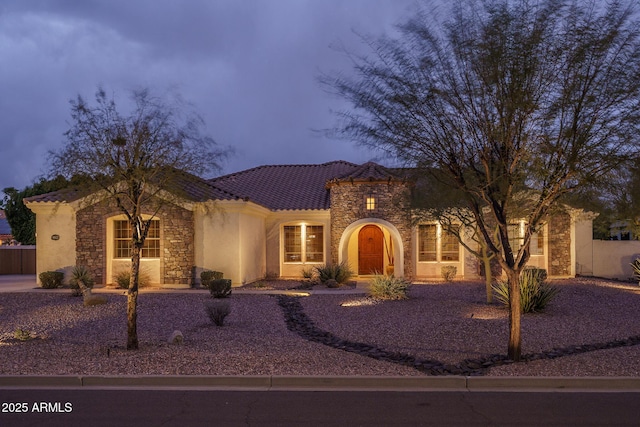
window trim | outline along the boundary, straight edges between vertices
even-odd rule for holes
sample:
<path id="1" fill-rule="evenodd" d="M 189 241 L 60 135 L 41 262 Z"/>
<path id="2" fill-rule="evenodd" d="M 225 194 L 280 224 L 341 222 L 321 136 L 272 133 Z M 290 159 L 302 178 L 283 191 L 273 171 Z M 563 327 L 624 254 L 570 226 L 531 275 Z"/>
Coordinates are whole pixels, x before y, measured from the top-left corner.
<path id="1" fill-rule="evenodd" d="M 293 223 L 283 224 L 281 230 L 282 234 L 281 243 L 282 263 L 284 264 L 291 265 L 320 264 L 324 263 L 326 258 L 326 251 L 325 236 L 326 228 L 325 224 L 311 223 L 301 222 L 303 223 Z M 309 247 L 308 230 L 311 227 L 320 227 L 322 235 L 319 238 L 322 251 L 321 254 L 321 260 L 309 260 L 307 254 L 308 253 L 318 254 L 318 251 L 308 251 Z M 287 260 L 287 255 L 298 253 L 293 251 L 287 251 L 287 227 L 299 228 L 299 242 L 295 245 L 299 245 L 300 249 L 300 259 L 296 261 L 291 261 Z M 316 230 L 316 236 L 318 233 Z"/>
<path id="2" fill-rule="evenodd" d="M 418 224 L 417 237 L 417 259 L 419 263 L 460 263 L 463 257 L 461 256 L 460 251 L 462 246 L 456 237 L 455 241 L 457 248 L 457 260 L 453 260 L 443 259 L 444 254 L 453 254 L 455 251 L 444 251 L 444 236 L 446 232 L 440 223 L 434 223 Z M 428 252 L 421 250 L 422 241 L 423 239 L 421 231 L 421 227 L 435 227 L 435 234 L 433 242 L 433 246 L 435 246 L 435 251 L 429 251 L 428 253 L 433 255 L 433 259 L 421 259 L 421 255 Z"/>
<path id="3" fill-rule="evenodd" d="M 112 236 L 113 252 L 111 256 L 113 260 L 122 260 L 131 259 L 131 235 L 129 234 L 125 237 L 118 237 L 119 224 L 126 224 L 126 230 L 129 231 L 129 221 L 125 219 L 116 219 L 118 218 L 112 220 L 111 225 L 113 234 Z M 143 247 L 141 251 L 141 259 L 151 260 L 154 259 L 160 259 L 162 254 L 161 247 L 161 227 L 159 217 L 151 220 L 153 224 L 157 224 L 157 237 L 147 236 Z M 156 251 L 158 256 L 147 256 L 150 250 Z M 124 251 L 128 251 L 126 256 L 118 256 L 120 251 Z M 119 245 L 119 242 L 127 242 L 126 248 Z M 151 241 L 155 243 L 153 248 L 150 248 Z M 154 231 L 150 228 L 150 232 Z M 143 219 L 146 221 L 149 219 Z M 121 227 L 120 230 L 124 230 Z"/>

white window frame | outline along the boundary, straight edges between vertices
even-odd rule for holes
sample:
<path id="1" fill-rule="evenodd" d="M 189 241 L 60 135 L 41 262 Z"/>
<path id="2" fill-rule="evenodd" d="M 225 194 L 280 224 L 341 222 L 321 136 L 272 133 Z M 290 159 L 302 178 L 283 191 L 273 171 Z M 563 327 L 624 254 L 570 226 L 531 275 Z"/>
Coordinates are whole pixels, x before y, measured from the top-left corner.
<path id="1" fill-rule="evenodd" d="M 282 253 L 282 259 L 284 264 L 298 264 L 302 265 L 309 264 L 324 264 L 326 257 L 325 235 L 327 227 L 323 224 L 311 223 L 296 223 L 290 224 L 283 224 L 281 229 Z M 308 247 L 307 240 L 307 227 L 322 227 L 321 247 L 322 247 L 322 260 L 313 260 L 309 261 L 307 258 Z M 287 257 L 286 227 L 300 227 L 300 260 L 296 261 L 287 261 Z"/>

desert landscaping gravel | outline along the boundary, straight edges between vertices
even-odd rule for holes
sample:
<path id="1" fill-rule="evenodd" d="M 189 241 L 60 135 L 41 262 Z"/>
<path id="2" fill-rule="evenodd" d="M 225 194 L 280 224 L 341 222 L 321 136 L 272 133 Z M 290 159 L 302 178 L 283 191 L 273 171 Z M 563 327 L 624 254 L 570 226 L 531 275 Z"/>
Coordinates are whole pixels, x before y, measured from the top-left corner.
<path id="1" fill-rule="evenodd" d="M 81 298 L 71 296 L 69 291 L 38 290 L 24 293 L 0 293 L 0 375 L 360 375 L 421 376 L 426 374 L 411 367 L 379 360 L 309 341 L 288 329 L 276 296 L 263 293 L 249 294 L 234 293 L 229 300 L 231 311 L 223 327 L 214 326 L 203 309 L 210 296 L 203 291 L 143 292 L 139 295 L 138 326 L 140 350 L 126 351 L 126 298 L 122 292 L 106 292 L 108 304 L 84 307 Z M 374 303 L 363 295 L 328 293 L 299 297 L 305 313 L 317 328 L 348 341 L 369 344 L 384 350 L 456 365 L 467 359 L 480 359 L 505 353 L 508 337 L 508 313 L 501 305 L 486 305 L 483 284 L 478 282 L 413 284 L 407 300 Z M 583 278 L 553 282 L 561 291 L 544 312 L 524 315 L 522 322 L 522 355 L 542 353 L 558 348 L 617 342 L 614 348 L 498 366 L 485 369 L 481 374 L 495 376 L 639 376 L 640 345 L 621 345 L 630 337 L 640 337 L 640 287 L 634 284 Z M 168 343 L 169 338 L 176 329 L 185 336 L 182 344 Z M 32 338 L 24 341 L 14 338 L 17 329 L 28 331 Z"/>

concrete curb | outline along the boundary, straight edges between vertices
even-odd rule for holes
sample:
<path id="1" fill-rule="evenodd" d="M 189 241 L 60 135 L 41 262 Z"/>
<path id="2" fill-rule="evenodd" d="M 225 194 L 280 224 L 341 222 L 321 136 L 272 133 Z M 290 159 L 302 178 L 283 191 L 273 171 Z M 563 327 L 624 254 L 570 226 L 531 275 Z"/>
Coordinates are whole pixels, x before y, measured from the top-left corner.
<path id="1" fill-rule="evenodd" d="M 475 377 L 453 376 L 431 377 L 386 377 L 364 376 L 0 376 L 0 389 L 25 388 L 95 388 L 192 389 L 257 390 L 266 391 L 289 390 L 324 391 L 337 390 L 432 391 L 521 391 L 538 392 L 561 391 L 581 391 L 640 392 L 640 377 Z"/>

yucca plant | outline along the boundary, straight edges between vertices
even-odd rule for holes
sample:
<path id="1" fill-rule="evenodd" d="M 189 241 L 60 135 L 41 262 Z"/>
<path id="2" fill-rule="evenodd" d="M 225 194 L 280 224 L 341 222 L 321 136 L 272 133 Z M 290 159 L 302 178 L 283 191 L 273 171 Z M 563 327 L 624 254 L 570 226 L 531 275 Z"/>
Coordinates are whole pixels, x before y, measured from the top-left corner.
<path id="1" fill-rule="evenodd" d="M 520 290 L 522 313 L 540 312 L 544 310 L 549 303 L 559 292 L 558 288 L 550 285 L 545 281 L 546 277 L 546 270 L 534 268 L 522 270 L 520 278 Z M 509 305 L 509 289 L 508 282 L 503 280 L 494 285 L 493 288 L 497 300 L 508 307 Z"/>
<path id="2" fill-rule="evenodd" d="M 382 300 L 398 300 L 407 299 L 408 297 L 407 292 L 411 284 L 403 279 L 392 276 L 384 275 L 376 275 L 371 281 L 369 287 L 369 294 L 372 298 Z"/>
<path id="3" fill-rule="evenodd" d="M 315 267 L 316 272 L 317 270 L 319 280 L 324 284 L 333 283 L 329 281 L 334 281 L 339 285 L 344 283 L 348 281 L 354 274 L 347 263 L 344 261 L 337 264 L 327 264 L 320 266 Z"/>
<path id="4" fill-rule="evenodd" d="M 640 258 L 636 258 L 630 265 L 632 266 L 634 273 L 634 277 L 639 284 L 640 284 Z"/>
<path id="5" fill-rule="evenodd" d="M 83 265 L 79 265 L 74 267 L 71 273 L 71 278 L 69 279 L 69 283 L 73 296 L 80 296 L 84 294 L 89 290 L 93 288 L 94 284 L 94 280 L 91 274 L 87 268 Z"/>

